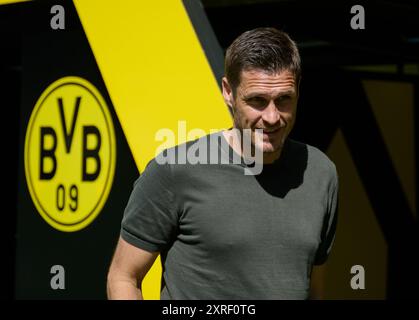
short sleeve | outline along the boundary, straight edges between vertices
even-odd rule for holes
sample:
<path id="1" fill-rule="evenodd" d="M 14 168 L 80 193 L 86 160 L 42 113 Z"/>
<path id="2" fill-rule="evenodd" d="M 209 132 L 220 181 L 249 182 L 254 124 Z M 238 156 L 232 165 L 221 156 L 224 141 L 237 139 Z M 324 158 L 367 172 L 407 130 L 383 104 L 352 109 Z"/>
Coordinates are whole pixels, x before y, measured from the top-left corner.
<path id="1" fill-rule="evenodd" d="M 317 251 L 316 256 L 314 263 L 316 265 L 320 265 L 325 263 L 328 257 L 333 245 L 335 237 L 337 224 L 338 212 L 338 176 L 334 165 L 333 175 L 330 182 L 328 192 L 327 210 L 326 214 L 324 218 L 322 230 L 321 235 L 321 242 L 319 246 Z"/>
<path id="2" fill-rule="evenodd" d="M 121 225 L 121 237 L 130 244 L 150 252 L 160 252 L 166 249 L 174 240 L 176 236 L 178 227 L 178 215 L 175 209 L 175 195 L 173 191 L 173 185 L 171 177 L 171 169 L 169 164 L 159 164 L 153 159 L 147 166 L 145 170 L 135 182 L 125 210 Z"/>

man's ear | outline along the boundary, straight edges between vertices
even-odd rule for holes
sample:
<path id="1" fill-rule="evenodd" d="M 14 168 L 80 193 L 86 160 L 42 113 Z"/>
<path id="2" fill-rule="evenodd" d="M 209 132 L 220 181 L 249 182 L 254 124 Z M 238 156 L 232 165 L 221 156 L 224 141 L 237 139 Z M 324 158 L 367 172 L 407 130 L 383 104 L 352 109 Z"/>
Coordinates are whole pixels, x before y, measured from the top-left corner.
<path id="1" fill-rule="evenodd" d="M 233 108 L 233 104 L 234 100 L 233 93 L 232 89 L 226 77 L 223 77 L 222 80 L 222 91 L 224 99 L 226 103 L 229 107 L 231 109 Z"/>

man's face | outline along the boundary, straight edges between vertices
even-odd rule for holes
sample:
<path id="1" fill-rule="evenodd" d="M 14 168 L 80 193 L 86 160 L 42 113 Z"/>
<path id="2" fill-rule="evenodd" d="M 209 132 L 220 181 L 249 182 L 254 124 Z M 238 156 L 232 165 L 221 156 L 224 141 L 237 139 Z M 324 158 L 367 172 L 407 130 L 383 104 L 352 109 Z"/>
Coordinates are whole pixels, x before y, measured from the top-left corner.
<path id="1" fill-rule="evenodd" d="M 274 74 L 268 73 L 261 70 L 250 70 L 241 72 L 241 80 L 234 95 L 226 78 L 223 78 L 223 93 L 226 103 L 232 107 L 234 116 L 234 126 L 238 129 L 252 129 L 252 144 L 263 151 L 265 157 L 271 155 L 279 154 L 284 142 L 294 125 L 298 98 L 298 86 L 293 73 L 286 71 Z M 263 129 L 263 138 L 259 140 L 255 139 L 254 129 Z"/>

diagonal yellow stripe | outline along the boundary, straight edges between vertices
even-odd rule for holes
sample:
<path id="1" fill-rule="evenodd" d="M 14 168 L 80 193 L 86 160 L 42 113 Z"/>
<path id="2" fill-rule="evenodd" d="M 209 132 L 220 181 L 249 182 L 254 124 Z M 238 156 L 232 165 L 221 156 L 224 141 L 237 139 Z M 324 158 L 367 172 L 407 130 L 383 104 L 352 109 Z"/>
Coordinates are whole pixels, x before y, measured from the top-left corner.
<path id="1" fill-rule="evenodd" d="M 155 156 L 155 152 L 161 142 L 155 140 L 155 133 L 162 128 L 168 128 L 177 131 L 179 119 L 187 121 L 187 129 L 200 128 L 208 132 L 212 128 L 225 128 L 231 125 L 231 119 L 209 65 L 185 10 L 180 0 L 136 1 L 138 0 L 104 2 L 97 0 L 74 0 L 75 5 L 125 135 L 139 171 L 143 171 L 149 160 Z M 159 263 L 154 265 L 143 284 L 144 298 L 159 299 L 161 269 Z"/>

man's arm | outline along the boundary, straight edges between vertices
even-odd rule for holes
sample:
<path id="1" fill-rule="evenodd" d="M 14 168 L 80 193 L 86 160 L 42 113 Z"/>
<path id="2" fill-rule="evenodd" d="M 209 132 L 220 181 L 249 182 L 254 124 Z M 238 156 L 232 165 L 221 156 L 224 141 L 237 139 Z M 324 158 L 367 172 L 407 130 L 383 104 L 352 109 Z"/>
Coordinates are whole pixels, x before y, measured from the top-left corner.
<path id="1" fill-rule="evenodd" d="M 149 252 L 136 247 L 127 242 L 120 237 L 117 246 L 108 274 L 107 281 L 107 291 L 108 299 L 117 300 L 142 300 L 141 284 L 143 279 L 159 254 L 158 252 Z"/>

